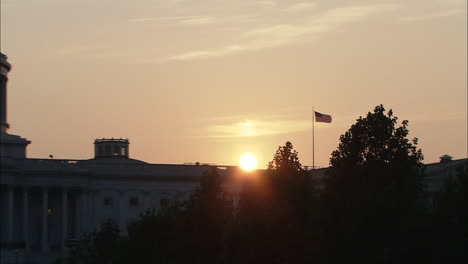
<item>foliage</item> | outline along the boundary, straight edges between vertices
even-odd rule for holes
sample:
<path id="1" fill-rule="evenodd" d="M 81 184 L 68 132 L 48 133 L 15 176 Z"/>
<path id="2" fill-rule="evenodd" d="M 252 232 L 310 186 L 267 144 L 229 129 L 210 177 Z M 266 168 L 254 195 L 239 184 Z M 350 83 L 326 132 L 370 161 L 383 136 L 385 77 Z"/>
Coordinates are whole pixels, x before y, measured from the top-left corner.
<path id="1" fill-rule="evenodd" d="M 417 137 L 410 141 L 407 137 L 409 133 L 407 126 L 409 121 L 405 120 L 397 128 L 397 119 L 391 110 L 386 113 L 383 105 L 376 106 L 373 113 L 369 112 L 366 117 L 360 117 L 341 138 L 337 150 L 333 151 L 330 161 L 331 167 L 327 174 L 326 185 L 323 197 L 322 206 L 325 212 L 325 226 L 323 237 L 330 238 L 328 252 L 337 251 L 347 252 L 343 256 L 353 256 L 361 262 L 376 262 L 388 259 L 390 255 L 404 247 L 400 240 L 406 237 L 416 224 L 418 218 L 423 211 L 422 164 L 423 155 L 417 147 Z M 362 255 L 359 249 L 366 248 L 369 254 Z M 348 243 L 353 242 L 352 246 Z"/>
<path id="2" fill-rule="evenodd" d="M 280 146 L 269 164 L 265 175 L 258 175 L 259 178 L 247 185 L 242 195 L 239 209 L 237 230 L 236 245 L 237 260 L 246 263 L 261 263 L 298 262 L 304 255 L 307 233 L 307 224 L 311 198 L 311 187 L 306 172 L 302 169 L 297 152 L 289 141 L 284 146 Z"/>
<path id="3" fill-rule="evenodd" d="M 393 115 L 393 111 L 389 110 L 386 115 L 383 105 L 375 106 L 374 113 L 369 112 L 365 118 L 359 117 L 356 122 L 344 135 L 340 136 L 340 143 L 337 150 L 332 152 L 331 163 L 334 168 L 338 167 L 362 165 L 366 163 L 378 161 L 384 163 L 395 165 L 399 163 L 408 164 L 419 164 L 423 158 L 421 151 L 417 149 L 417 137 L 410 141 L 407 137 L 409 133 L 407 120 L 402 121 L 401 126 L 396 128 L 398 118 Z"/>
<path id="4" fill-rule="evenodd" d="M 184 238 L 182 242 L 184 246 L 184 250 L 187 261 L 198 263 L 220 263 L 226 253 L 226 241 L 228 233 L 228 227 L 231 223 L 233 215 L 233 203 L 232 198 L 222 185 L 222 180 L 216 168 L 212 167 L 210 171 L 204 174 L 201 179 L 200 188 L 193 193 L 186 206 L 187 214 L 183 228 Z"/>
<path id="5" fill-rule="evenodd" d="M 386 112 L 383 106 L 379 105 L 365 117 L 361 117 L 342 135 L 337 149 L 332 153 L 323 188 L 316 188 L 310 177 L 310 171 L 303 170 L 297 152 L 289 141 L 278 148 L 266 171 L 256 173 L 242 186 L 243 190 L 238 205 L 234 206 L 233 200 L 226 188 L 228 184 L 214 167 L 200 178 L 200 186 L 186 202 L 173 201 L 161 204 L 160 210 L 149 210 L 127 226 L 127 236 L 121 236 L 118 227 L 109 221 L 102 224 L 101 229 L 85 235 L 79 248 L 75 259 L 79 263 L 161 263 L 168 264 L 191 263 L 224 263 L 269 264 L 274 263 L 419 263 L 466 263 L 468 259 L 466 248 L 468 241 L 468 175 L 466 166 L 458 171 L 456 177 L 448 177 L 443 187 L 433 198 L 433 211 L 428 210 L 426 196 L 422 183 L 423 172 L 421 168 L 423 156 L 417 145 L 417 139 L 408 139 L 408 120 L 399 123 L 391 110 Z"/>
<path id="6" fill-rule="evenodd" d="M 215 167 L 201 177 L 200 187 L 193 193 L 188 201 L 182 203 L 175 201 L 161 207 L 158 211 L 148 211 L 137 220 L 128 225 L 128 238 L 125 248 L 127 253 L 126 262 L 174 263 L 219 263 L 225 251 L 225 237 L 228 229 L 226 228 L 232 216 L 232 201 L 221 186 L 221 179 Z"/>
<path id="7" fill-rule="evenodd" d="M 284 146 L 279 146 L 271 162 L 269 162 L 268 167 L 269 170 L 273 170 L 279 173 L 290 172 L 302 171 L 302 167 L 298 156 L 298 152 L 293 149 L 292 143 L 288 141 Z"/>
<path id="8" fill-rule="evenodd" d="M 128 226 L 128 236 L 123 247 L 125 250 L 125 263 L 142 263 L 146 262 L 153 263 L 166 263 L 176 255 L 177 247 L 177 241 L 180 236 L 176 229 L 185 213 L 184 214 L 183 204 L 177 201 L 172 201 L 168 203 L 162 203 L 160 208 L 157 212 L 155 209 L 149 210 L 142 214 L 138 220 L 131 222 Z"/>
<path id="9" fill-rule="evenodd" d="M 346 196 L 352 194 L 358 201 L 382 205 L 382 201 L 389 206 L 401 208 L 408 206 L 413 206 L 412 202 L 416 202 L 422 195 L 422 175 L 421 171 L 423 155 L 417 147 L 417 137 L 410 141 L 407 137 L 409 132 L 407 128 L 408 121 L 404 120 L 400 127 L 396 127 L 398 118 L 393 115 L 392 109 L 385 114 L 385 108 L 381 105 L 375 108 L 373 113 L 369 112 L 365 118 L 360 117 L 357 121 L 345 134 L 340 137 L 340 142 L 337 150 L 333 151 L 330 161 L 331 167 L 328 174 L 327 185 L 328 191 L 333 191 L 338 195 Z"/>
<path id="10" fill-rule="evenodd" d="M 90 264 L 95 264 L 118 263 L 120 258 L 119 253 L 121 239 L 120 238 L 120 230 L 117 224 L 110 220 L 102 222 L 100 230 L 94 230 L 90 233 L 85 233 L 82 238 L 77 250 L 77 259 L 79 263 Z"/>

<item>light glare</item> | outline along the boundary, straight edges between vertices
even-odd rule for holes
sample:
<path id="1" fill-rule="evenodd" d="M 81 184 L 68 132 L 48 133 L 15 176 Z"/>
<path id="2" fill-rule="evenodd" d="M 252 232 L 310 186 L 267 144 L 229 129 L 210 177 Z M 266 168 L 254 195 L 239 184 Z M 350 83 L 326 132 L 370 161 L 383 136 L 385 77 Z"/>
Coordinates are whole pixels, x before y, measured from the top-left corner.
<path id="1" fill-rule="evenodd" d="M 256 168 L 257 164 L 257 160 L 256 159 L 253 155 L 249 154 L 245 154 L 242 156 L 241 157 L 239 162 L 240 166 L 243 170 L 250 171 Z"/>

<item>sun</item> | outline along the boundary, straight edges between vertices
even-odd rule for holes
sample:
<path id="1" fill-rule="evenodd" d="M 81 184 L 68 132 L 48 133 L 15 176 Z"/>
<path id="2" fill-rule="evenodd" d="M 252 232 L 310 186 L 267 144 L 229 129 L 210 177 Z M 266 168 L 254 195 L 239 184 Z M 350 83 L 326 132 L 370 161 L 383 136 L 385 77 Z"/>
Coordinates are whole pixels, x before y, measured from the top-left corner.
<path id="1" fill-rule="evenodd" d="M 257 161 L 255 157 L 253 155 L 249 154 L 246 154 L 242 155 L 239 161 L 240 166 L 243 170 L 250 171 L 255 169 L 257 165 Z"/>

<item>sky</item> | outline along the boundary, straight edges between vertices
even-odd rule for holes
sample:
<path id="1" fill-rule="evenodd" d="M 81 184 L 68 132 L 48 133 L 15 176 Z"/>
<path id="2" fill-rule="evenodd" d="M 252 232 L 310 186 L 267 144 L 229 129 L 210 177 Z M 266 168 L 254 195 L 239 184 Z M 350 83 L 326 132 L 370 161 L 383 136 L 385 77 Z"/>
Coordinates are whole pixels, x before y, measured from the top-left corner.
<path id="1" fill-rule="evenodd" d="M 316 1 L 295 0 L 267 1 L 243 0 L 1 0 L 1 51 L 7 55 L 13 67 L 8 84 L 8 121 L 11 127 L 9 132 L 33 141 L 28 147 L 28 157 L 34 158 L 85 159 L 93 158 L 95 138 L 128 138 L 130 142 L 130 157 L 148 162 L 176 164 L 197 162 L 224 165 L 237 165 L 241 154 L 250 153 L 257 157 L 259 168 L 265 168 L 279 146 L 291 140 L 303 165 L 312 165 L 312 109 L 333 116 L 332 124 L 317 123 L 315 127 L 315 166 L 328 166 L 331 152 L 337 148 L 340 135 L 345 133 L 357 119 L 381 104 L 387 109 L 392 109 L 400 121 L 409 120 L 410 137 L 417 137 L 427 163 L 437 162 L 440 155 L 449 154 L 456 159 L 467 158 L 467 0 L 351 1 L 326 0 Z"/>

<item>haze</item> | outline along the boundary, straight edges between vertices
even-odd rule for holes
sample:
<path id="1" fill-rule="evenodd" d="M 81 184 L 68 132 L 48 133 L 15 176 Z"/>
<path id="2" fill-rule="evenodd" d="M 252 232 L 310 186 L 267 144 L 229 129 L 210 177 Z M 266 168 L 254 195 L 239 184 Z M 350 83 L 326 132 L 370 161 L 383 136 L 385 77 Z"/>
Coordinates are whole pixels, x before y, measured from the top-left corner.
<path id="1" fill-rule="evenodd" d="M 353 1 L 152 0 L 127 1 L 109 0 L 1 0 L 1 51 L 7 55 L 13 67 L 8 84 L 8 120 L 11 126 L 10 133 L 21 135 L 32 141 L 28 148 L 28 156 L 42 158 L 84 159 L 93 157 L 93 139 L 105 137 L 130 138 L 130 157 L 154 163 L 173 163 L 196 162 L 236 165 L 242 153 L 252 153 L 258 158 L 258 167 L 262 168 L 271 160 L 278 146 L 290 140 L 298 151 L 303 165 L 312 165 L 312 108 L 333 117 L 332 124 L 316 124 L 315 165 L 327 166 L 331 152 L 338 146 L 339 138 L 356 120 L 379 104 L 392 109 L 401 120 L 408 119 L 411 136 L 418 136 L 425 163 L 436 162 L 443 153 L 457 158 L 467 158 L 467 0 Z"/>

